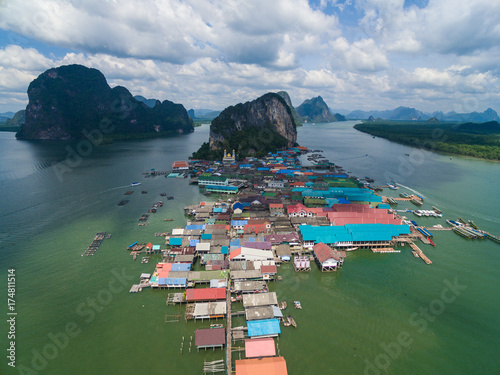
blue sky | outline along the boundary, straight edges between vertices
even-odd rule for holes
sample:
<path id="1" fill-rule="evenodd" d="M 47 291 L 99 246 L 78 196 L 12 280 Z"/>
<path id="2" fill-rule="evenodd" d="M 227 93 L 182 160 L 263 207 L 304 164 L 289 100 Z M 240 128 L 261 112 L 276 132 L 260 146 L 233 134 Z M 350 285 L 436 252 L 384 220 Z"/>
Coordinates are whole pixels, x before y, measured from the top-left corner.
<path id="1" fill-rule="evenodd" d="M 101 70 L 111 86 L 123 85 L 136 95 L 181 103 L 187 108 L 223 109 L 227 106 L 253 99 L 269 91 L 287 90 L 295 107 L 307 99 L 320 94 L 332 109 L 390 109 L 400 106 L 410 106 L 428 112 L 439 110 L 460 112 L 483 111 L 489 107 L 499 111 L 500 2 L 455 0 L 346 0 L 141 0 L 3 0 L 0 4 L 0 112 L 20 110 L 27 105 L 27 87 L 34 78 L 51 67 L 76 63 Z"/>

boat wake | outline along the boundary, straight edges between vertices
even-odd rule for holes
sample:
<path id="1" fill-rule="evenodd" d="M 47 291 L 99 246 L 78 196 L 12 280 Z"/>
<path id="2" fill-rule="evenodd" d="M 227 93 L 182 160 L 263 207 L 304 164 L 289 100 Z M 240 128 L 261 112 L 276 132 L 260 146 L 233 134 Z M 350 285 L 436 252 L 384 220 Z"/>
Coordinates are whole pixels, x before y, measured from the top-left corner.
<path id="1" fill-rule="evenodd" d="M 395 184 L 408 190 L 416 194 L 417 194 L 425 199 L 427 199 L 428 198 L 421 193 L 416 190 L 401 184 L 402 183 L 395 183 Z"/>
<path id="2" fill-rule="evenodd" d="M 104 192 L 108 192 L 110 191 L 126 188 L 131 186 L 129 185 L 123 185 L 125 186 L 113 187 L 115 188 L 110 188 L 104 191 Z"/>

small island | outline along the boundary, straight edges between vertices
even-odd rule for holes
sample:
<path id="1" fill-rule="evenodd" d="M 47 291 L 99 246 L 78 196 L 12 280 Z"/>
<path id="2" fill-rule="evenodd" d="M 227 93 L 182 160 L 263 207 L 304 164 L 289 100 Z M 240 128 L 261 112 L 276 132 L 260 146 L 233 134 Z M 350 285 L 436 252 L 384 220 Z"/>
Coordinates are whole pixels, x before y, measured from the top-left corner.
<path id="1" fill-rule="evenodd" d="M 69 65 L 47 70 L 30 83 L 28 90 L 29 102 L 24 113 L 24 122 L 20 127 L 16 135 L 17 139 L 32 140 L 62 140 L 81 139 L 99 130 L 105 140 L 149 138 L 173 134 L 189 133 L 194 130 L 193 123 L 183 105 L 166 100 L 162 102 L 155 100 L 153 106 L 135 98 L 125 87 L 117 86 L 111 89 L 101 71 L 80 65 Z"/>
<path id="2" fill-rule="evenodd" d="M 434 121 L 419 122 L 409 121 L 399 121 L 375 120 L 355 125 L 354 128 L 360 131 L 395 142 L 432 151 L 436 151 L 468 156 L 492 160 L 500 160 L 500 124 L 496 121 L 492 121 L 484 123 L 441 123 Z"/>

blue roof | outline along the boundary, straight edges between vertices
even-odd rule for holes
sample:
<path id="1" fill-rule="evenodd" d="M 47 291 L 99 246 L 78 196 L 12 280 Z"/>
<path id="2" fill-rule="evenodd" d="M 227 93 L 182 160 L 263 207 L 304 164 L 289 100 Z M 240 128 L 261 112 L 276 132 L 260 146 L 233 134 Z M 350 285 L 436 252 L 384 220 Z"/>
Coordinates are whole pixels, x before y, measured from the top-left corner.
<path id="1" fill-rule="evenodd" d="M 229 253 L 229 249 L 228 246 L 222 246 L 221 249 L 221 254 L 227 254 Z"/>
<path id="2" fill-rule="evenodd" d="M 206 225 L 188 225 L 184 228 L 187 230 L 204 230 L 206 229 Z"/>
<path id="3" fill-rule="evenodd" d="M 389 209 L 391 208 L 389 204 L 379 204 L 377 207 L 380 209 Z"/>
<path id="4" fill-rule="evenodd" d="M 182 238 L 170 238 L 169 243 L 170 246 L 181 246 L 182 244 Z"/>
<path id="5" fill-rule="evenodd" d="M 235 186 L 230 186 L 212 185 L 206 185 L 206 189 L 209 190 L 216 190 L 233 191 L 238 191 L 238 188 Z"/>
<path id="6" fill-rule="evenodd" d="M 212 234 L 210 233 L 205 233 L 201 234 L 201 239 L 212 239 Z"/>
<path id="7" fill-rule="evenodd" d="M 191 264 L 189 263 L 174 263 L 173 265 L 172 263 L 171 271 L 190 271 L 191 267 Z"/>
<path id="8" fill-rule="evenodd" d="M 200 240 L 196 239 L 191 239 L 193 240 L 190 240 L 189 246 L 191 247 L 195 247 L 198 242 L 199 244 Z"/>
<path id="9" fill-rule="evenodd" d="M 304 225 L 298 226 L 304 241 L 313 241 L 316 243 L 322 242 L 328 244 L 332 244 L 338 242 L 365 241 L 390 241 L 395 236 L 411 233 L 408 225 L 378 224 L 347 224 L 343 226 L 314 226 Z"/>
<path id="10" fill-rule="evenodd" d="M 280 327 L 278 319 L 266 319 L 260 320 L 247 321 L 248 335 L 249 337 L 260 336 L 276 335 L 281 333 Z"/>
<path id="11" fill-rule="evenodd" d="M 238 202 L 234 203 L 232 207 L 233 209 L 234 210 L 240 208 L 238 209 L 243 209 L 243 204 L 241 202 Z"/>
<path id="12" fill-rule="evenodd" d="M 231 226 L 241 226 L 246 225 L 248 224 L 248 220 L 231 220 Z"/>
<path id="13" fill-rule="evenodd" d="M 173 285 L 186 286 L 187 284 L 187 279 L 185 278 L 159 278 L 158 283 L 160 285 Z"/>

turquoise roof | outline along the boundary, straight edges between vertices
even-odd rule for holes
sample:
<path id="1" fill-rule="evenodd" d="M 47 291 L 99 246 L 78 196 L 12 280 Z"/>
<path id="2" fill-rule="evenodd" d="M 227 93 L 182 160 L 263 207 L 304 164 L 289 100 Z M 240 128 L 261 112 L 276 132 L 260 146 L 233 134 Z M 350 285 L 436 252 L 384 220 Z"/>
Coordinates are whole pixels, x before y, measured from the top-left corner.
<path id="1" fill-rule="evenodd" d="M 339 242 L 364 241 L 390 241 L 394 236 L 398 236 L 402 234 L 410 234 L 410 229 L 408 225 L 378 224 L 347 224 L 344 226 L 314 226 L 304 225 L 298 226 L 304 241 L 313 241 L 316 243 L 322 242 L 328 244 L 333 244 Z"/>
<path id="2" fill-rule="evenodd" d="M 170 238 L 169 243 L 170 246 L 181 246 L 182 244 L 182 238 Z"/>
<path id="3" fill-rule="evenodd" d="M 248 335 L 250 337 L 259 336 L 276 335 L 281 333 L 280 327 L 278 319 L 264 319 L 262 320 L 247 321 Z"/>

